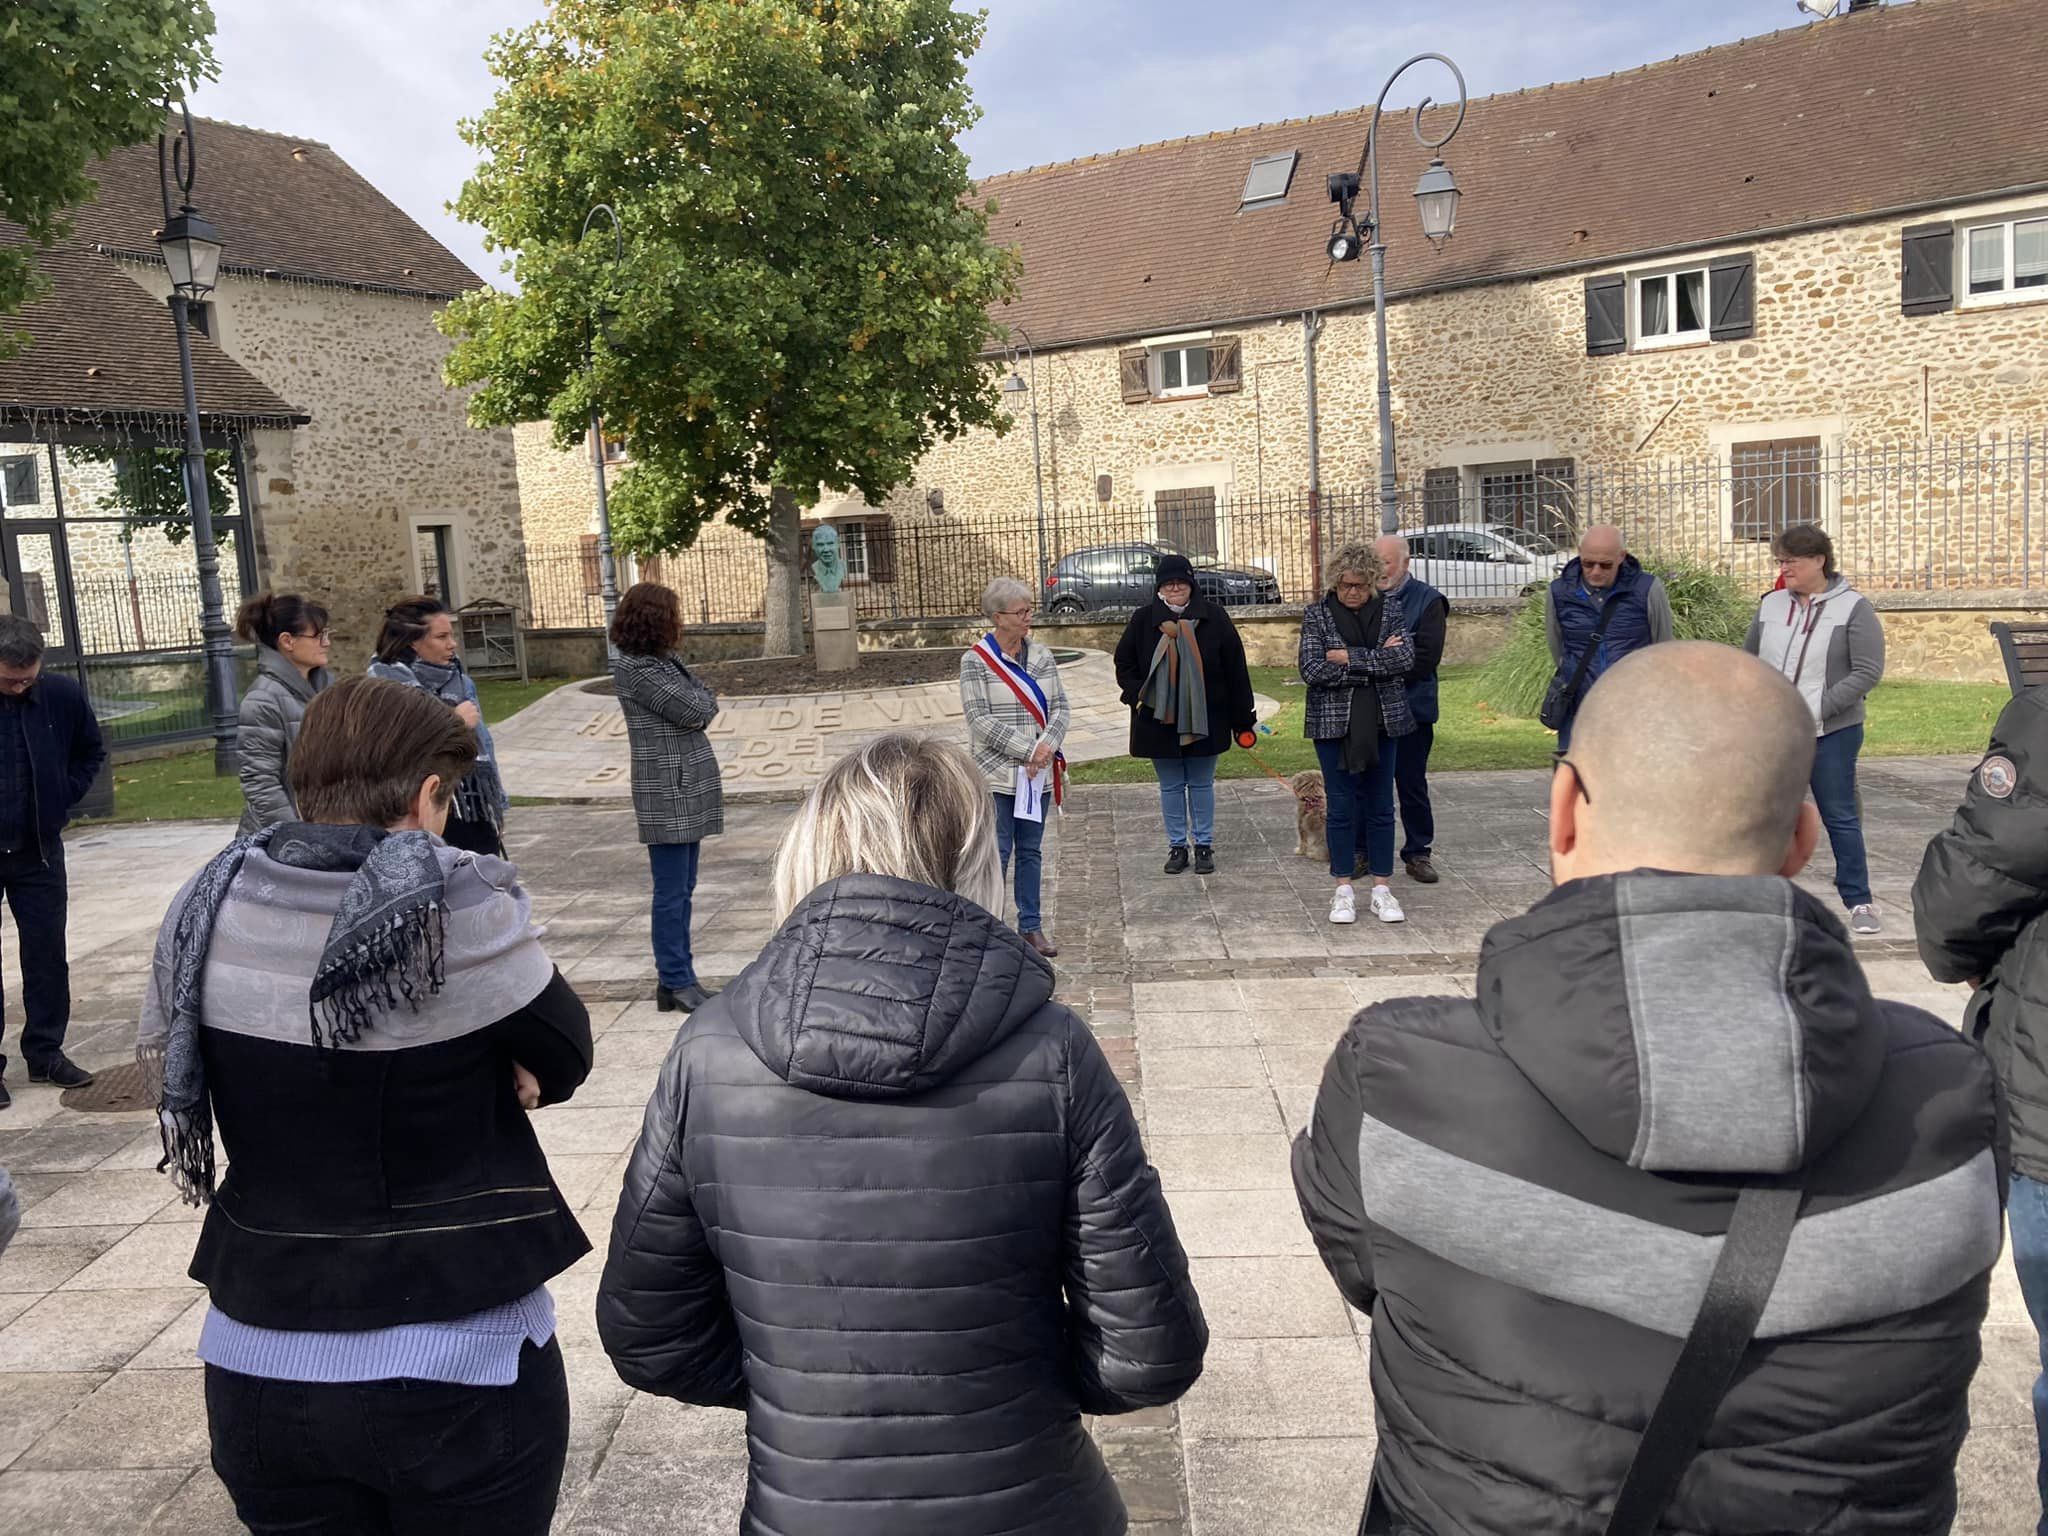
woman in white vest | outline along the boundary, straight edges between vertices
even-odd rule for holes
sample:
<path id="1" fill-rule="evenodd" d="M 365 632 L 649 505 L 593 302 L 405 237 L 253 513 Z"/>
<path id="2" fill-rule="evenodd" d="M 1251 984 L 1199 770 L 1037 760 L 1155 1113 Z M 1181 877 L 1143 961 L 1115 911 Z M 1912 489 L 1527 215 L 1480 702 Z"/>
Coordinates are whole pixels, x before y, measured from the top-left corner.
<path id="1" fill-rule="evenodd" d="M 1830 537 L 1820 527 L 1801 524 L 1783 529 L 1771 544 L 1781 576 L 1781 587 L 1764 596 L 1745 643 L 1748 650 L 1779 670 L 1798 689 L 1815 717 L 1818 741 L 1811 783 L 1813 796 L 1827 830 L 1835 862 L 1835 883 L 1856 934 L 1877 934 L 1882 928 L 1871 888 L 1856 785 L 1856 764 L 1864 738 L 1865 698 L 1884 676 L 1883 630 L 1874 606 L 1839 574 Z"/>

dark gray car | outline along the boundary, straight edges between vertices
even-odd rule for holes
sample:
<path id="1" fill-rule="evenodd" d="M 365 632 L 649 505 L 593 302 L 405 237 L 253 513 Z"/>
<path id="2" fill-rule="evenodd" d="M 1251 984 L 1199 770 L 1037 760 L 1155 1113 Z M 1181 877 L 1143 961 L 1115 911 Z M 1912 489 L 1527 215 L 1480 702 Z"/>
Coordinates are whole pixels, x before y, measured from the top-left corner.
<path id="1" fill-rule="evenodd" d="M 1165 553 L 1188 553 L 1162 541 L 1098 546 L 1069 553 L 1056 564 L 1049 578 L 1043 606 L 1051 613 L 1133 611 L 1153 596 L 1156 564 Z M 1211 557 L 1188 554 L 1196 567 L 1196 583 L 1205 597 L 1226 607 L 1278 604 L 1281 599 L 1278 580 L 1265 570 L 1228 568 L 1204 563 Z"/>

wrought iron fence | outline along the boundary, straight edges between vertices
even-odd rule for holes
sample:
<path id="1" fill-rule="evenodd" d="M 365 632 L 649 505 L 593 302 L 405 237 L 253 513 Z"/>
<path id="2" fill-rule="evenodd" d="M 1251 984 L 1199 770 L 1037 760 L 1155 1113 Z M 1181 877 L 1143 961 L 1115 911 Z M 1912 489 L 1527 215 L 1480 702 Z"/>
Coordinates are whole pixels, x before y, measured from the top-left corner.
<path id="1" fill-rule="evenodd" d="M 1555 459 L 1475 470 L 1429 470 L 1398 488 L 1399 520 L 1421 574 L 1454 598 L 1518 598 L 1552 578 L 1589 525 L 1615 524 L 1638 555 L 1699 561 L 1761 591 L 1775 579 L 1770 537 L 1791 523 L 1817 522 L 1831 531 L 1842 570 L 1866 591 L 2028 588 L 2048 583 L 2048 434 L 2015 434 L 1836 449 L 1810 440 L 1739 446 L 1720 456 L 1615 464 Z M 1340 487 L 1312 501 L 1304 492 L 1232 501 L 1201 490 L 1157 493 L 1151 504 L 1048 508 L 1045 516 L 1014 510 L 856 519 L 840 525 L 860 618 L 973 618 L 989 579 L 1012 575 L 1041 586 L 1041 611 L 1128 609 L 1150 585 L 1144 574 L 1157 550 L 1178 547 L 1196 560 L 1203 586 L 1233 604 L 1301 603 L 1322 592 L 1322 564 L 1343 541 L 1376 536 L 1381 514 L 1375 487 Z M 693 623 L 759 621 L 766 582 L 761 544 L 719 527 L 683 553 L 622 565 L 621 579 L 656 579 L 676 588 Z M 578 546 L 529 548 L 524 558 L 529 614 L 537 626 L 594 627 L 601 621 L 594 540 Z"/>

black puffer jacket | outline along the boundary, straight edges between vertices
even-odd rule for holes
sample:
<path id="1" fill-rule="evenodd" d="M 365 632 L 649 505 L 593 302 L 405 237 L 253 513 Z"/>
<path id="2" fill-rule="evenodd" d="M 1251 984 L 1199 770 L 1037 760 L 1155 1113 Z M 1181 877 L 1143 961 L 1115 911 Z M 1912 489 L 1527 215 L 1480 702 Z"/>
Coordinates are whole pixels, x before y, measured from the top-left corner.
<path id="1" fill-rule="evenodd" d="M 2013 1162 L 2020 1174 L 2048 1182 L 2048 729 L 2048 689 L 2032 689 L 2014 698 L 2003 711 L 1951 827 L 1930 841 L 1912 895 L 1920 955 L 1937 981 L 1952 983 L 1975 979 L 1984 983 L 1970 1002 L 1969 1027 L 1989 1053 L 2009 1097 Z"/>
<path id="2" fill-rule="evenodd" d="M 1690 1535 L 1945 1533 L 1955 1514 L 1955 1467 L 2003 1223 L 2000 1103 L 1984 1056 L 1935 1018 L 1872 998 L 1836 917 L 1787 881 L 1641 873 L 1571 883 L 1489 934 L 1481 954 L 1477 1000 L 1413 999 L 1366 1009 L 1339 1043 L 1295 1158 L 1296 1187 L 1323 1258 L 1352 1304 L 1371 1309 L 1379 1484 L 1398 1523 L 1428 1536 L 1598 1536 L 1689 1329 L 1744 1180 L 1799 1172 L 1806 1197 L 1758 1336 L 1658 1528 Z"/>
<path id="3" fill-rule="evenodd" d="M 1126 1099 L 1084 1022 L 1051 999 L 1051 969 L 1000 922 L 967 900 L 901 880 L 853 875 L 817 889 L 738 980 L 685 1023 L 665 1064 L 628 1172 L 597 1304 L 600 1335 L 624 1380 L 650 1393 L 747 1409 L 751 1468 L 742 1533 L 767 1536 L 1095 1536 L 1127 1529 L 1121 1497 L 1079 1418 L 1173 1401 L 1198 1377 L 1207 1337 L 1186 1262 Z"/>

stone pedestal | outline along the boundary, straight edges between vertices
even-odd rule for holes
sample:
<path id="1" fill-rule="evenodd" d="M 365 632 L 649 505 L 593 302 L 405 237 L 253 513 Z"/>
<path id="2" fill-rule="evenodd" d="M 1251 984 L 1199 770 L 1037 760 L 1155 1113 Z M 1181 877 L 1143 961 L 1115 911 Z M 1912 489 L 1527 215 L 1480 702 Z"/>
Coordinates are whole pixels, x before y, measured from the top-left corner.
<path id="1" fill-rule="evenodd" d="M 812 630 L 817 667 L 820 673 L 852 672 L 857 665 L 858 639 L 852 595 L 844 590 L 836 593 L 814 592 L 812 596 Z"/>

